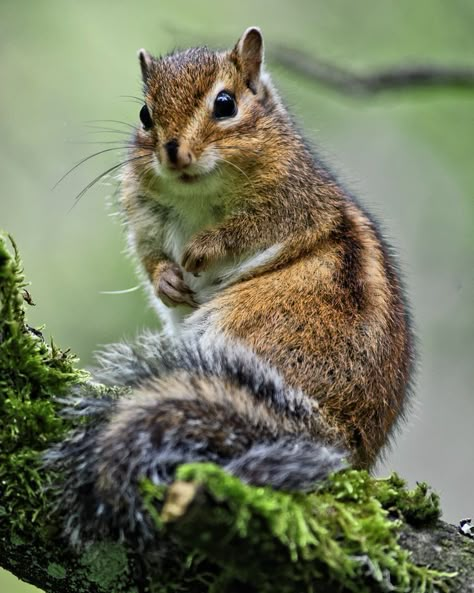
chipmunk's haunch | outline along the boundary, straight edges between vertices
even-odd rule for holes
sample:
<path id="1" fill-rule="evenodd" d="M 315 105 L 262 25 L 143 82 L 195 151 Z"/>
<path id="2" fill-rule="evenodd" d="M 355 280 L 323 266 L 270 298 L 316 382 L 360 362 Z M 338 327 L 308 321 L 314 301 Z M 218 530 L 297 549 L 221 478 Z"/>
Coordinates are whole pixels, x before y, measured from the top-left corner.
<path id="1" fill-rule="evenodd" d="M 89 483 L 103 516 L 123 529 L 136 527 L 127 510 L 141 476 L 157 481 L 170 479 L 177 464 L 192 460 L 212 459 L 248 481 L 284 488 L 309 488 L 317 477 L 343 466 L 343 458 L 358 467 L 370 467 L 387 441 L 405 406 L 413 358 L 407 312 L 393 258 L 371 219 L 310 150 L 288 114 L 263 67 L 263 40 L 258 28 L 249 28 L 231 51 L 218 52 L 199 47 L 156 59 L 143 50 L 139 54 L 146 97 L 122 186 L 122 205 L 132 248 L 146 273 L 153 299 L 165 324 L 165 335 L 145 338 L 135 346 L 120 345 L 105 352 L 99 377 L 110 383 L 132 386 L 132 395 L 116 402 L 98 404 L 100 422 L 60 447 L 51 457 L 70 473 L 64 500 L 85 505 L 74 497 L 74 485 Z"/>

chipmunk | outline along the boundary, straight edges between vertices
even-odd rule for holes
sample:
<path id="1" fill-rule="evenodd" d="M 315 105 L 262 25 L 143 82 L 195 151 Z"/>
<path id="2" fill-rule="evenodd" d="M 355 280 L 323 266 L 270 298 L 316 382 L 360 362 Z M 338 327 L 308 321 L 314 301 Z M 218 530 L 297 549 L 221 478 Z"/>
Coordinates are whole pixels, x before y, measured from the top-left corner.
<path id="1" fill-rule="evenodd" d="M 219 52 L 200 47 L 155 58 L 143 49 L 139 53 L 145 99 L 122 182 L 121 202 L 131 247 L 144 272 L 151 296 L 165 327 L 161 335 L 147 335 L 134 344 L 118 344 L 102 353 L 96 378 L 108 384 L 129 386 L 131 394 L 120 398 L 86 399 L 75 408 L 96 420 L 49 452 L 49 462 L 63 471 L 62 498 L 65 508 L 76 508 L 76 518 L 68 521 L 69 534 L 78 541 L 85 532 L 144 529 L 137 484 L 145 476 L 158 483 L 170 481 L 178 463 L 200 460 L 213 460 L 248 482 L 290 489 L 310 489 L 317 480 L 349 463 L 356 468 L 370 468 L 390 438 L 407 402 L 414 357 L 409 316 L 394 257 L 372 219 L 314 154 L 288 114 L 263 65 L 264 50 L 261 31 L 255 27 L 247 29 L 232 50 Z"/>

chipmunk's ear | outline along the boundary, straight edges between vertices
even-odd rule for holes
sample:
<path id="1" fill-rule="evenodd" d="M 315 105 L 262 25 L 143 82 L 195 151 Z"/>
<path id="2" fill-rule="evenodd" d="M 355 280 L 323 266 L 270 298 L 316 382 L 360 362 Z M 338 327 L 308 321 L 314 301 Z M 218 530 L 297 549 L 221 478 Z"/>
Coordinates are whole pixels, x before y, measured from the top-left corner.
<path id="1" fill-rule="evenodd" d="M 252 92 L 256 93 L 260 76 L 264 55 L 263 37 L 261 31 L 258 27 L 249 27 L 243 34 L 236 45 L 232 53 L 240 61 L 244 73 L 247 78 L 247 83 Z"/>
<path id="2" fill-rule="evenodd" d="M 153 65 L 153 59 L 150 53 L 143 49 L 138 50 L 138 56 L 140 64 L 143 81 L 146 85 Z"/>

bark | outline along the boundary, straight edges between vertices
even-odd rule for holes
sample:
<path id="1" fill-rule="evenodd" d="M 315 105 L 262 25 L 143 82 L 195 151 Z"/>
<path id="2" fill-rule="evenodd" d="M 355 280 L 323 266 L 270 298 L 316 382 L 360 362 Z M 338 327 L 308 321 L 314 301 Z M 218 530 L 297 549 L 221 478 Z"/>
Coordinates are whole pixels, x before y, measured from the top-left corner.
<path id="1" fill-rule="evenodd" d="M 8 518 L 3 517 L 1 521 L 2 535 L 0 542 L 0 565 L 22 580 L 38 587 L 49 593 L 76 593 L 86 591 L 90 593 L 119 592 L 143 592 L 150 589 L 150 583 L 160 583 L 162 576 L 160 572 L 144 565 L 139 555 L 126 550 L 122 544 L 101 543 L 81 553 L 77 553 L 65 546 L 59 538 L 45 539 L 33 529 L 24 539 L 18 536 L 8 537 Z M 405 550 L 409 550 L 416 564 L 433 567 L 442 572 L 457 573 L 446 581 L 446 591 L 453 593 L 474 593 L 474 540 L 459 533 L 457 528 L 439 520 L 434 526 L 418 528 L 405 524 L 400 531 L 400 542 Z M 185 509 L 172 518 L 169 535 L 179 544 L 189 537 L 209 514 L 219 512 L 219 506 L 225 505 L 225 501 L 220 502 L 212 501 L 200 490 L 196 500 L 187 503 Z M 156 589 L 166 591 L 192 592 L 209 591 L 207 585 L 192 581 L 187 586 L 185 580 L 178 585 L 168 584 L 170 588 Z M 322 580 L 314 581 L 308 591 L 342 592 L 349 590 L 341 589 L 336 583 L 330 584 L 324 576 Z M 215 591 L 249 592 L 258 590 L 235 579 Z M 222 543 L 222 534 L 216 533 L 216 549 L 221 547 L 229 562 L 239 562 L 229 556 L 230 552 Z M 366 592 L 380 592 L 379 585 L 368 580 Z M 278 571 L 278 565 L 271 569 Z M 167 587 L 163 581 L 160 586 Z M 279 591 L 276 585 L 273 591 Z"/>

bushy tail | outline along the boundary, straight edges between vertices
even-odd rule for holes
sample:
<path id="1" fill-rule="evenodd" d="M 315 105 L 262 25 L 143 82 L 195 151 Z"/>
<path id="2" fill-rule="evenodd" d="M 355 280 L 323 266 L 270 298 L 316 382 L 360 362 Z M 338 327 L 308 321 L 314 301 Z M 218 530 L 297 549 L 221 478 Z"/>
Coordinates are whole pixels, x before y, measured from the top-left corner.
<path id="1" fill-rule="evenodd" d="M 95 378 L 102 383 L 131 388 L 121 397 L 88 395 L 86 387 L 78 397 L 69 399 L 65 414 L 83 417 L 82 428 L 75 431 L 46 454 L 46 464 L 60 472 L 61 481 L 57 489 L 58 503 L 66 518 L 65 532 L 74 544 L 104 536 L 113 537 L 134 536 L 144 540 L 153 537 L 153 527 L 142 505 L 140 483 L 145 478 L 158 485 L 172 481 L 177 466 L 186 462 L 213 461 L 249 484 L 266 485 L 285 490 L 308 490 L 331 472 L 344 468 L 344 452 L 315 438 L 318 428 L 317 412 L 305 395 L 288 387 L 279 374 L 250 351 L 234 344 L 229 347 L 222 338 L 207 350 L 197 339 L 184 342 L 170 341 L 158 335 L 143 336 L 136 344 L 117 344 L 100 353 Z"/>

